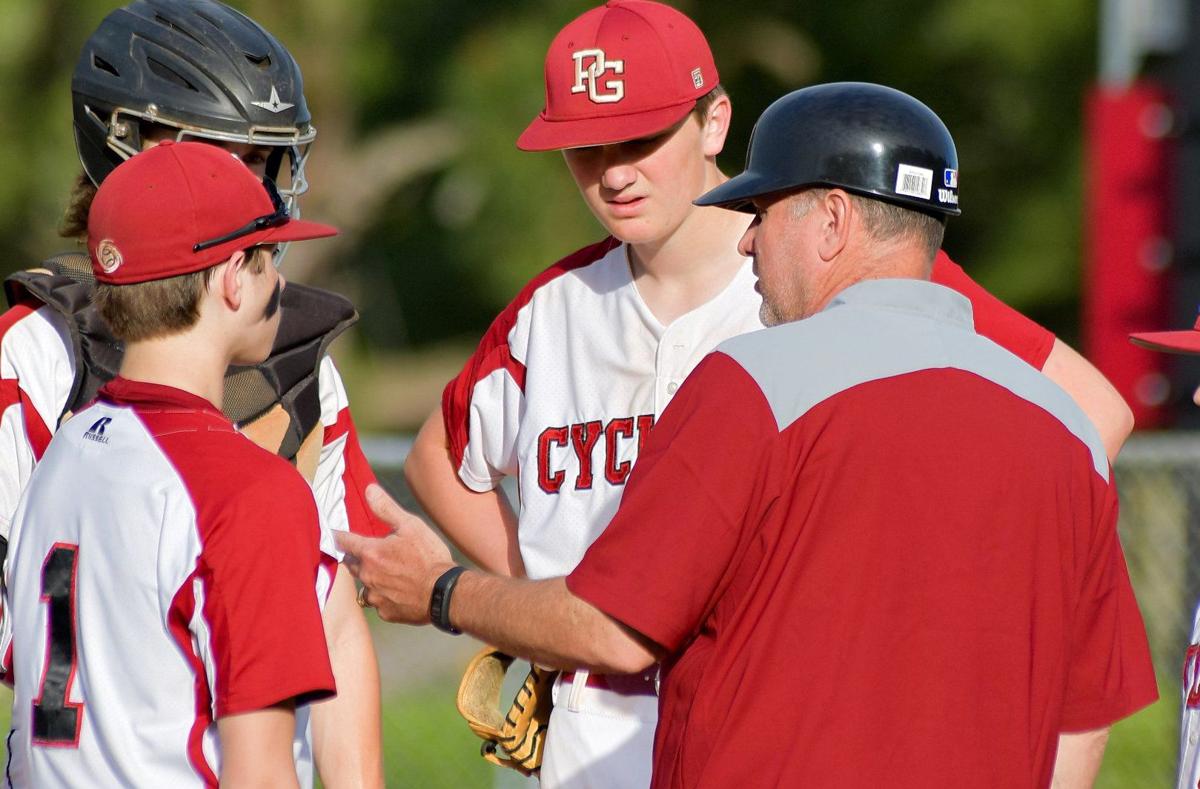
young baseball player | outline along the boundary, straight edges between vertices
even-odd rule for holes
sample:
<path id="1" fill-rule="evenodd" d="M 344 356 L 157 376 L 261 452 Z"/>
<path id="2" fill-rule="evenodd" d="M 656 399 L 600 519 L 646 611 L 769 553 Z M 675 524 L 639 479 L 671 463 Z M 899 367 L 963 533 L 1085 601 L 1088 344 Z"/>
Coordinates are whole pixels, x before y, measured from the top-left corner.
<path id="1" fill-rule="evenodd" d="M 733 212 L 694 206 L 691 201 L 727 179 L 715 164 L 730 124 L 731 110 L 705 37 L 690 19 L 668 6 L 646 0 L 612 0 L 569 23 L 551 43 L 545 63 L 546 105 L 517 141 L 524 150 L 560 150 L 582 196 L 610 237 L 566 257 L 535 278 L 497 318 L 418 436 L 405 473 L 420 503 L 453 542 L 478 565 L 494 572 L 540 578 L 568 574 L 609 522 L 621 499 L 626 480 L 653 425 L 694 366 L 722 340 L 762 327 L 750 260 L 736 250 L 748 219 Z M 657 705 L 652 674 L 628 679 L 570 671 L 558 681 L 541 776 L 545 786 L 645 787 L 648 782 Z M 1099 428 L 1113 456 L 1133 425 L 1127 406 L 1097 371 L 1051 334 L 993 298 L 939 252 L 932 276 L 972 299 L 977 329 L 1044 372 L 1074 395 Z M 505 475 L 518 477 L 519 518 L 498 488 Z M 912 188 L 953 187 L 921 183 Z"/>
<path id="2" fill-rule="evenodd" d="M 291 206 L 306 187 L 305 160 L 316 133 L 305 100 L 299 67 L 282 43 L 250 18 L 215 0 L 136 0 L 106 16 L 82 48 L 72 81 L 75 139 L 82 170 L 62 232 L 71 239 L 85 235 L 88 210 L 96 188 L 121 161 L 163 139 L 194 139 L 231 151 L 257 175 L 272 177 Z M 361 493 L 373 478 L 358 442 L 341 378 L 324 349 L 356 317 L 352 305 L 334 294 L 293 284 L 283 292 L 281 329 L 270 359 L 252 369 L 240 369 L 227 381 L 226 414 L 264 446 L 296 462 L 310 482 L 324 521 L 332 528 L 379 533 Z M 23 489 L 58 424 L 87 403 L 120 366 L 120 350 L 91 306 L 91 267 L 86 255 L 70 253 L 50 259 L 40 269 L 15 275 L 5 284 L 11 307 L 0 319 L 0 547 Z M 323 617 L 339 691 L 337 698 L 313 706 L 311 732 L 301 732 L 296 743 L 305 766 L 315 758 L 325 786 L 382 786 L 378 671 L 369 631 L 355 600 L 353 578 L 339 571 Z M 306 730 L 307 709 L 299 716 Z"/>
<path id="3" fill-rule="evenodd" d="M 1198 605 L 1194 617 L 1192 634 L 1184 655 L 1179 754 L 1178 789 L 1194 789 L 1200 785 L 1200 605 Z M 1140 346 L 1153 350 L 1171 353 L 1195 355 L 1200 354 L 1200 317 L 1191 329 L 1137 333 L 1130 336 L 1131 341 Z M 1193 401 L 1200 406 L 1200 386 L 1193 394 Z"/>
<path id="4" fill-rule="evenodd" d="M 270 181 L 260 181 L 235 158 L 212 145 L 166 142 L 118 166 L 102 184 L 91 207 L 88 234 L 99 311 L 125 348 L 119 375 L 100 390 L 97 400 L 58 430 L 35 470 L 13 523 L 4 580 L 12 634 L 2 646 L 4 675 L 15 684 L 7 779 L 12 786 L 299 786 L 292 748 L 296 708 L 335 691 L 319 612 L 337 570 L 310 491 L 294 467 L 241 435 L 221 412 L 225 372 L 231 364 L 257 364 L 269 355 L 280 324 L 281 277 L 271 263 L 274 244 L 333 235 L 329 226 L 292 219 Z"/>

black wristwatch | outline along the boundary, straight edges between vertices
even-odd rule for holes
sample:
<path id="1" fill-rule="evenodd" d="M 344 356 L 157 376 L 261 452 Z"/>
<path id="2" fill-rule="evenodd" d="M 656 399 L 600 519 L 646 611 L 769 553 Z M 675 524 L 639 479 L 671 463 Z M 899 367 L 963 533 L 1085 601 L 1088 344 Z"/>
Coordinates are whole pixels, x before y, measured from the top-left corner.
<path id="1" fill-rule="evenodd" d="M 429 609 L 430 618 L 433 625 L 441 631 L 454 635 L 458 635 L 462 632 L 454 627 L 450 620 L 449 614 L 451 595 L 460 575 L 467 569 L 457 565 L 443 573 L 435 582 L 431 595 Z"/>

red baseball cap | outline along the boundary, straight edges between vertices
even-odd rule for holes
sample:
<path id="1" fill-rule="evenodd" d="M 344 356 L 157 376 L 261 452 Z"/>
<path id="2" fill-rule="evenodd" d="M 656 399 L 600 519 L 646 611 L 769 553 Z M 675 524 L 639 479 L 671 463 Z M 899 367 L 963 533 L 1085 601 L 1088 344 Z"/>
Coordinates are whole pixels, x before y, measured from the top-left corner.
<path id="1" fill-rule="evenodd" d="M 674 8 L 649 0 L 612 0 L 587 12 L 563 28 L 551 44 L 545 62 L 546 106 L 516 141 L 521 150 L 540 151 L 608 144 L 650 136 L 673 126 L 693 109 L 697 100 L 718 85 L 719 77 L 708 43 L 695 23 Z"/>
<path id="2" fill-rule="evenodd" d="M 1130 340 L 1135 344 L 1153 350 L 1184 354 L 1200 354 L 1200 317 L 1198 317 L 1192 329 L 1136 333 L 1130 335 Z"/>
<path id="3" fill-rule="evenodd" d="M 257 245 L 332 236 L 339 231 L 330 225 L 292 219 L 271 182 L 259 180 L 237 157 L 219 147 L 206 143 L 165 141 L 123 162 L 100 184 L 88 216 L 88 247 L 96 280 L 108 284 L 130 284 L 196 272 L 221 263 L 237 251 Z"/>

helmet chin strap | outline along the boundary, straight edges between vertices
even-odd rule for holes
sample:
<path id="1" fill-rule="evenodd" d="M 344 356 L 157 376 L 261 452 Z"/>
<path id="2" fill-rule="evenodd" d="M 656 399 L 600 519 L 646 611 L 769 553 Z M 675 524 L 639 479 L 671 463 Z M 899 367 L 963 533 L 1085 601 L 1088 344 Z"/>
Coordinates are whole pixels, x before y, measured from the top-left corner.
<path id="1" fill-rule="evenodd" d="M 278 176 L 284 153 L 284 146 L 274 146 L 267 159 L 266 166 L 265 175 L 274 182 L 278 183 Z"/>
<path id="2" fill-rule="evenodd" d="M 304 169 L 307 157 L 307 147 L 302 154 L 297 146 L 273 146 L 267 160 L 265 173 L 268 178 L 277 183 L 285 152 L 290 157 L 291 181 L 288 189 L 283 192 L 289 213 L 293 219 L 300 219 L 299 195 L 307 191 L 307 182 L 304 175 Z M 290 247 L 290 242 L 281 242 L 276 248 L 274 261 L 277 268 L 281 265 Z"/>

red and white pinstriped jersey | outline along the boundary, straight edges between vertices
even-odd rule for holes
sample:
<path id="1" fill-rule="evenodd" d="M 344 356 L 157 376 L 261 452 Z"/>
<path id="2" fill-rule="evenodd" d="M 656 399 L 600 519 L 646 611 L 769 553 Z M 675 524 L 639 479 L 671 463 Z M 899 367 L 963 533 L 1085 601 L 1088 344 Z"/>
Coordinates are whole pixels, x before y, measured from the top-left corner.
<path id="1" fill-rule="evenodd" d="M 519 541 L 526 572 L 534 579 L 570 573 L 616 512 L 628 475 L 653 424 L 685 378 L 707 353 L 728 338 L 762 328 L 758 314 L 760 302 L 749 260 L 720 294 L 667 326 L 661 325 L 640 297 L 630 273 L 627 247 L 611 238 L 566 257 L 534 279 L 496 319 L 459 376 L 449 383 L 443 397 L 443 413 L 451 454 L 461 480 L 476 492 L 494 488 L 503 476 L 516 476 L 520 495 Z M 1050 352 L 1054 336 L 994 298 L 969 278 L 942 252 L 935 262 L 933 280 L 960 291 L 973 302 L 977 330 L 1040 369 Z"/>
<path id="2" fill-rule="evenodd" d="M 99 399 L 60 428 L 36 468 L 12 525 L 5 575 L 12 638 L 4 653 L 15 692 L 7 778 L 13 786 L 138 786 L 215 787 L 220 771 L 219 718 L 293 700 L 299 705 L 331 695 L 334 688 L 320 613 L 337 562 L 320 550 L 321 531 L 313 495 L 293 466 L 239 435 L 225 417 L 205 400 L 174 388 L 117 379 L 101 390 Z M 312 765 L 297 765 L 303 780 Z"/>

